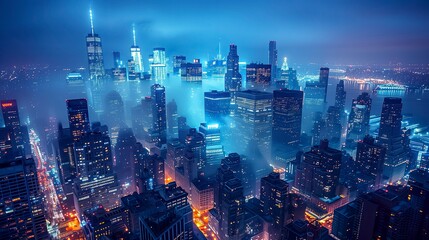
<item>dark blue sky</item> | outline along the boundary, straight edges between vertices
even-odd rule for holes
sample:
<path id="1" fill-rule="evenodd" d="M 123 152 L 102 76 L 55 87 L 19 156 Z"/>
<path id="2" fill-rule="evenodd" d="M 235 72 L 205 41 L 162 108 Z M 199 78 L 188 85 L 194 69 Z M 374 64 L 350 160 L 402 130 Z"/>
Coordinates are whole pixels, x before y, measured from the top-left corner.
<path id="1" fill-rule="evenodd" d="M 137 27 L 137 40 L 142 49 L 145 59 L 152 47 L 166 47 L 167 55 L 184 54 L 190 59 L 197 57 L 204 59 L 217 53 L 217 42 L 221 39 L 223 55 L 227 54 L 227 44 L 232 43 L 238 44 L 241 61 L 267 61 L 268 40 L 278 40 L 279 57 L 288 56 L 290 63 L 304 64 L 308 63 L 327 64 L 345 63 L 349 64 L 402 62 L 407 63 L 429 63 L 429 1 L 362 0 L 356 1 L 334 0 L 316 1 L 284 0 L 139 0 L 96 0 L 92 2 L 96 32 L 100 34 L 103 40 L 106 67 L 110 67 L 112 63 L 111 51 L 117 50 L 121 52 L 124 60 L 129 57 L 129 47 L 132 43 L 131 26 L 134 21 Z M 90 31 L 88 11 L 91 2 L 77 0 L 37 1 L 31 0 L 9 1 L 5 0 L 0 2 L 0 66 L 9 66 L 13 64 L 49 64 L 74 67 L 79 66 L 86 66 L 85 49 L 85 36 Z"/>

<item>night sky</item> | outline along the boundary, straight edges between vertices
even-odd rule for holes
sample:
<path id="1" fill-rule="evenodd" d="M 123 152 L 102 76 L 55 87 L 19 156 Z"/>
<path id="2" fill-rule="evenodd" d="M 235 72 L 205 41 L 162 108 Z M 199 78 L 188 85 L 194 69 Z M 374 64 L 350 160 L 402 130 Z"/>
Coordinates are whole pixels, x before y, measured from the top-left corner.
<path id="1" fill-rule="evenodd" d="M 186 55 L 189 59 L 214 57 L 220 39 L 223 55 L 227 55 L 227 45 L 231 43 L 237 44 L 241 60 L 249 62 L 254 61 L 267 62 L 268 40 L 277 40 L 280 57 L 287 56 L 291 64 L 304 64 L 313 63 L 322 64 L 409 63 L 429 63 L 429 1 L 362 0 L 358 1 L 330 0 L 325 1 L 255 0 L 133 0 L 121 1 L 115 0 L 75 1 L 69 0 L 45 1 L 24 0 L 16 1 L 2 0 L 0 4 L 0 67 L 10 66 L 16 64 L 48 64 L 64 67 L 86 66 L 85 36 L 90 32 L 89 15 L 89 5 L 93 6 L 95 31 L 102 36 L 106 68 L 112 66 L 112 51 L 120 51 L 124 60 L 129 58 L 129 48 L 132 43 L 131 25 L 136 23 L 137 41 L 141 48 L 145 60 L 153 47 L 165 47 L 169 56 L 180 54 Z"/>

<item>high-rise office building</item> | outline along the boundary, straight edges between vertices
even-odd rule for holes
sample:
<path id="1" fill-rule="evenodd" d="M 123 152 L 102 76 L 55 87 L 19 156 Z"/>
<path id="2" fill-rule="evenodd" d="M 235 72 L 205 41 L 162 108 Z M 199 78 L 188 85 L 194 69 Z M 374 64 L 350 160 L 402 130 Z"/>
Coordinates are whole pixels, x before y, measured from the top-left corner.
<path id="1" fill-rule="evenodd" d="M 261 157 L 266 160 L 271 159 L 269 158 L 271 146 L 272 122 L 272 95 L 271 93 L 252 90 L 247 90 L 236 93 L 236 103 L 237 109 L 234 117 L 236 125 L 237 138 L 242 140 L 243 145 L 239 146 L 238 152 L 244 152 L 246 155 L 257 158 Z"/>
<path id="2" fill-rule="evenodd" d="M 268 59 L 269 63 L 271 66 L 271 82 L 273 82 L 276 80 L 277 76 L 278 56 L 278 54 L 276 46 L 276 41 L 270 41 L 269 44 Z"/>
<path id="3" fill-rule="evenodd" d="M 219 124 L 221 127 L 226 125 L 226 119 L 230 113 L 230 108 L 231 96 L 230 92 L 226 92 L 213 90 L 212 91 L 204 93 L 204 101 L 205 119 L 208 124 Z"/>
<path id="4" fill-rule="evenodd" d="M 102 78 L 105 74 L 102 45 L 101 38 L 98 34 L 96 34 L 94 30 L 92 10 L 90 8 L 90 14 L 91 32 L 87 35 L 86 40 L 87 53 L 89 68 L 88 66 L 89 72 L 89 78 L 92 80 L 99 80 L 99 78 Z"/>
<path id="5" fill-rule="evenodd" d="M 80 137 L 73 145 L 74 153 L 74 162 L 76 166 L 76 178 L 74 179 L 73 192 L 74 202 L 78 217 L 82 220 L 85 210 L 98 206 L 102 206 L 108 210 L 118 206 L 122 190 L 118 184 L 117 177 L 113 170 L 113 159 L 110 139 L 108 135 L 108 130 L 107 126 L 103 126 L 99 123 L 94 123 L 91 130 Z"/>
<path id="6" fill-rule="evenodd" d="M 242 82 L 242 77 L 239 71 L 239 57 L 237 53 L 237 46 L 233 44 L 231 44 L 229 53 L 227 57 L 227 71 L 225 75 L 225 91 L 227 92 L 231 92 L 231 96 L 232 102 L 234 102 L 235 94 L 236 92 L 241 90 Z"/>
<path id="7" fill-rule="evenodd" d="M 248 88 L 254 88 L 265 87 L 271 84 L 271 70 L 272 66 L 269 64 L 253 63 L 246 65 L 246 84 Z"/>
<path id="8" fill-rule="evenodd" d="M 206 168 L 206 142 L 205 137 L 202 133 L 197 131 L 195 128 L 191 128 L 186 136 L 185 141 L 185 145 L 188 150 L 193 153 L 193 160 L 195 161 L 197 169 L 199 175 L 204 175 Z"/>
<path id="9" fill-rule="evenodd" d="M 278 234 L 282 231 L 280 229 L 285 225 L 286 215 L 289 209 L 288 206 L 288 184 L 284 181 L 280 179 L 280 173 L 271 172 L 268 176 L 261 178 L 260 202 L 262 213 L 273 218 L 274 225 L 279 229 Z"/>
<path id="10" fill-rule="evenodd" d="M 168 137 L 171 138 L 178 138 L 178 118 L 179 116 L 177 110 L 177 105 L 174 99 L 173 100 L 167 103 L 167 119 L 168 133 Z"/>
<path id="11" fill-rule="evenodd" d="M 294 69 L 290 68 L 284 69 L 284 67 L 282 66 L 280 78 L 279 76 L 276 81 L 275 80 L 277 90 L 278 89 L 281 89 L 286 88 L 290 90 L 300 90 L 300 89 L 297 77 L 297 71 Z"/>
<path id="12" fill-rule="evenodd" d="M 216 170 L 220 165 L 221 161 L 225 156 L 224 148 L 221 142 L 221 133 L 218 124 L 211 124 L 201 123 L 199 128 L 199 132 L 203 134 L 205 138 L 206 154 L 206 171 L 208 175 L 214 174 Z"/>
<path id="13" fill-rule="evenodd" d="M 152 107 L 153 125 L 152 127 L 154 132 L 157 136 L 157 140 L 156 143 L 161 144 L 166 144 L 167 140 L 167 125 L 166 106 L 165 87 L 158 84 L 154 84 L 151 88 Z"/>
<path id="14" fill-rule="evenodd" d="M 289 145 L 296 146 L 299 142 L 301 131 L 302 110 L 303 98 L 303 91 L 298 91 L 283 89 L 281 90 L 275 90 L 273 93 L 273 141 L 281 143 L 284 145 Z"/>
<path id="15" fill-rule="evenodd" d="M 292 90 L 282 89 L 273 91 L 273 117 L 272 136 L 273 152 L 276 157 L 288 153 L 286 152 L 291 152 L 291 161 L 295 158 L 297 148 L 299 144 L 301 135 L 301 127 L 303 103 L 303 92 Z"/>
<path id="16" fill-rule="evenodd" d="M 109 91 L 111 92 L 107 93 L 104 99 L 104 112 L 106 124 L 108 125 L 110 129 L 115 128 L 124 127 L 125 125 L 125 116 L 124 103 L 120 94 L 116 91 Z"/>
<path id="17" fill-rule="evenodd" d="M 351 110 L 348 121 L 347 132 L 347 143 L 352 145 L 359 140 L 363 139 L 364 136 L 369 133 L 369 124 L 371 109 L 372 100 L 368 93 L 364 92 L 355 99 L 353 99 L 352 104 Z"/>
<path id="18" fill-rule="evenodd" d="M 46 224 L 44 202 L 39 185 L 35 161 L 31 158 L 26 159 L 21 157 L 17 158 L 12 157 L 7 159 L 1 159 L 0 170 L 0 239 L 49 239 L 49 235 Z"/>
<path id="19" fill-rule="evenodd" d="M 142 59 L 140 48 L 137 44 L 136 41 L 136 34 L 135 27 L 133 24 L 133 44 L 130 49 L 132 60 L 133 58 L 134 67 L 134 71 L 139 74 L 143 74 L 141 73 L 144 72 L 144 68 L 143 64 Z"/>
<path id="20" fill-rule="evenodd" d="M 320 86 L 324 89 L 324 100 L 325 104 L 327 102 L 326 97 L 327 97 L 327 93 L 329 77 L 329 68 L 323 67 L 321 69 L 320 67 L 319 82 Z"/>
<path id="21" fill-rule="evenodd" d="M 192 82 L 198 82 L 202 81 L 202 64 L 200 63 L 200 59 L 194 59 L 193 62 L 183 63 L 181 65 L 181 79 L 185 81 Z"/>
<path id="22" fill-rule="evenodd" d="M 364 139 L 358 142 L 357 147 L 356 157 L 355 164 L 356 175 L 359 180 L 357 181 L 367 183 L 368 187 L 368 190 L 374 190 L 378 189 L 382 181 L 383 165 L 385 158 L 386 151 L 384 147 L 376 143 L 374 139 L 371 136 L 367 135 Z"/>
<path id="23" fill-rule="evenodd" d="M 339 148 L 341 143 L 341 135 L 342 131 L 341 120 L 341 113 L 339 108 L 334 106 L 330 106 L 327 111 L 326 118 L 326 134 L 324 137 L 328 139 L 335 147 L 335 148 Z"/>
<path id="24" fill-rule="evenodd" d="M 165 48 L 154 48 L 153 50 L 153 54 L 151 64 L 150 66 L 151 68 L 152 79 L 159 81 L 165 80 L 167 76 L 167 64 L 166 57 Z"/>
<path id="25" fill-rule="evenodd" d="M 398 98 L 386 97 L 383 102 L 381 114 L 380 126 L 377 141 L 379 143 L 386 149 L 386 157 L 384 162 L 383 173 L 384 177 L 386 178 L 388 183 L 392 183 L 398 181 L 404 176 L 409 158 L 408 146 L 404 146 L 401 124 L 402 118 L 402 99 Z"/>
<path id="26" fill-rule="evenodd" d="M 119 132 L 117 142 L 115 146 L 116 174 L 117 172 L 118 179 L 122 186 L 126 186 L 126 188 L 131 189 L 127 193 L 131 194 L 135 190 L 134 183 L 135 182 L 134 177 L 135 168 L 134 155 L 135 151 L 134 150 L 136 143 L 136 139 L 131 128 L 122 128 Z"/>
<path id="27" fill-rule="evenodd" d="M 429 226 L 428 222 L 429 214 L 429 172 L 425 171 L 421 169 L 410 171 L 408 183 L 410 187 L 408 193 L 408 200 L 413 210 L 414 215 L 413 219 L 411 223 L 411 227 L 409 236 L 414 237 L 414 239 L 427 239 L 429 236 Z"/>
<path id="28" fill-rule="evenodd" d="M 177 75 L 180 73 L 182 64 L 186 63 L 186 56 L 178 55 L 173 57 L 173 72 L 176 76 Z"/>
<path id="29" fill-rule="evenodd" d="M 27 155 L 31 154 L 31 150 L 28 133 L 28 129 L 25 125 L 21 125 L 19 114 L 18 107 L 16 100 L 2 100 L 0 104 L 1 104 L 1 108 L 5 127 L 3 131 L 5 135 L 5 140 L 8 139 L 11 143 L 11 150 L 15 155 L 17 154 L 23 157 Z"/>
<path id="30" fill-rule="evenodd" d="M 67 105 L 69 125 L 72 136 L 74 141 L 78 141 L 79 140 L 81 136 L 90 131 L 90 126 L 87 101 L 86 99 L 70 99 L 72 100 L 67 100 Z"/>
<path id="31" fill-rule="evenodd" d="M 340 80 L 336 87 L 335 104 L 334 106 L 338 108 L 341 116 L 344 116 L 345 105 L 346 97 L 346 92 L 344 86 L 344 80 Z"/>
<path id="32" fill-rule="evenodd" d="M 295 182 L 295 186 L 301 194 L 312 196 L 319 198 L 325 198 L 330 199 L 335 197 L 339 181 L 340 169 L 342 157 L 342 152 L 336 149 L 331 148 L 327 145 L 330 143 L 326 140 L 322 140 L 319 145 L 313 146 L 309 152 L 304 153 L 303 158 L 296 171 Z"/>
<path id="33" fill-rule="evenodd" d="M 241 182 L 238 178 L 233 178 L 233 179 L 226 181 L 220 190 L 221 196 L 220 207 L 219 236 L 220 239 L 231 239 L 236 240 L 241 239 L 242 235 L 244 231 L 243 227 L 244 205 L 245 201 L 243 194 L 243 187 Z"/>

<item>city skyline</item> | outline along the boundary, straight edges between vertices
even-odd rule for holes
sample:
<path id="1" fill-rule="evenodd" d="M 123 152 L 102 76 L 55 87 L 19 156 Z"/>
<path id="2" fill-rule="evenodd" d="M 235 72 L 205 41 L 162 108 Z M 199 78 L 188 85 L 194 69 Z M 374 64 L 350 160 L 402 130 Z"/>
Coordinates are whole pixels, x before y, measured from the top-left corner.
<path id="1" fill-rule="evenodd" d="M 34 8 L 37 14 L 27 16 L 35 26 L 52 19 L 59 13 L 63 17 L 54 23 L 65 27 L 53 30 L 58 38 L 43 39 L 52 32 L 27 31 L 26 38 L 13 42 L 14 56 L 7 59 L 8 68 L 0 63 L 0 238 L 70 240 L 249 240 L 314 240 L 429 239 L 429 117 L 426 104 L 429 100 L 429 64 L 399 64 L 399 60 L 427 61 L 426 53 L 429 43 L 419 44 L 429 34 L 416 32 L 427 20 L 425 5 L 411 4 L 404 7 L 396 0 L 387 6 L 377 2 L 346 3 L 330 0 L 325 3 L 277 2 L 248 1 L 244 4 L 234 1 L 185 1 L 179 6 L 168 1 L 119 3 L 108 0 L 104 2 L 90 1 L 73 6 L 51 2 Z M 89 4 L 87 16 L 75 20 L 73 27 L 66 24 L 68 11 L 74 9 L 77 17 Z M 24 57 L 39 64 L 14 65 Z M 12 30 L 0 52 L 16 37 Z M 348 59 L 366 62 L 362 65 L 349 64 Z M 216 55 L 211 55 L 213 42 L 217 43 Z M 43 16 L 40 22 L 31 16 Z M 309 15 L 299 15 L 298 8 Z M 11 56 L 6 48 L 3 56 Z M 43 65 L 45 60 L 55 64 Z M 53 12 L 47 9 L 61 7 Z"/>
<path id="2" fill-rule="evenodd" d="M 190 0 L 180 5 L 171 4 L 167 1 L 130 1 L 125 4 L 113 1 L 103 2 L 99 1 L 72 3 L 49 2 L 44 4 L 4 2 L 0 21 L 10 23 L 3 25 L 0 66 L 35 64 L 56 65 L 75 68 L 87 65 L 79 58 L 86 52 L 80 41 L 83 35 L 90 33 L 88 10 L 91 5 L 93 11 L 95 31 L 103 37 L 106 63 L 111 63 L 111 52 L 116 51 L 126 53 L 133 36 L 130 30 L 134 23 L 137 33 L 137 43 L 142 50 L 142 56 L 145 64 L 152 48 L 163 46 L 173 55 L 182 54 L 208 60 L 207 55 L 214 57 L 217 53 L 218 41 L 222 43 L 222 53 L 226 57 L 228 44 L 234 43 L 241 46 L 243 60 L 248 62 L 267 61 L 267 52 L 265 42 L 276 39 L 279 59 L 286 56 L 295 64 L 317 63 L 322 64 L 351 64 L 428 63 L 429 47 L 429 34 L 425 30 L 429 20 L 429 3 L 417 0 L 404 4 L 399 1 L 365 1 L 357 3 L 346 3 L 334 0 L 325 3 L 311 2 L 304 3 L 296 1 L 289 3 L 274 1 L 262 5 L 263 12 L 259 10 L 262 2 L 256 0 L 244 7 L 240 1 L 210 1 L 203 5 L 197 1 Z M 235 21 L 237 28 L 228 28 L 227 22 Z M 249 12 L 255 13 L 250 18 L 245 15 Z M 253 30 L 263 34 L 254 35 Z M 272 27 L 282 31 L 271 31 Z M 250 44 L 246 39 L 253 38 Z M 65 44 L 70 47 L 62 48 Z"/>

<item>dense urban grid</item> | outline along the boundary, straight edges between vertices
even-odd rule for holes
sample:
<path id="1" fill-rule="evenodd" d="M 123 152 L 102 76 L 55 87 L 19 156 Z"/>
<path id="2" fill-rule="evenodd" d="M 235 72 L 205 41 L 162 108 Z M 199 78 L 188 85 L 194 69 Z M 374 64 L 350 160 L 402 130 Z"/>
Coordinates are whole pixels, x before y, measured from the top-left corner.
<path id="1" fill-rule="evenodd" d="M 166 48 L 155 47 L 147 60 L 138 44 L 138 28 L 130 25 L 130 52 L 126 54 L 114 51 L 112 65 L 105 62 L 101 35 L 96 30 L 91 9 L 89 15 L 90 30 L 85 40 L 88 66 L 76 69 L 61 69 L 37 66 L 15 67 L 1 70 L 0 167 L 0 239 L 113 239 L 136 240 L 211 239 L 287 240 L 364 239 L 429 239 L 429 117 L 425 103 L 429 100 L 429 65 L 346 66 L 300 66 L 279 55 L 276 41 L 266 41 L 268 56 L 265 63 L 240 61 L 240 46 L 231 43 L 224 58 L 220 42 L 217 55 L 206 61 L 182 55 L 169 56 Z"/>

